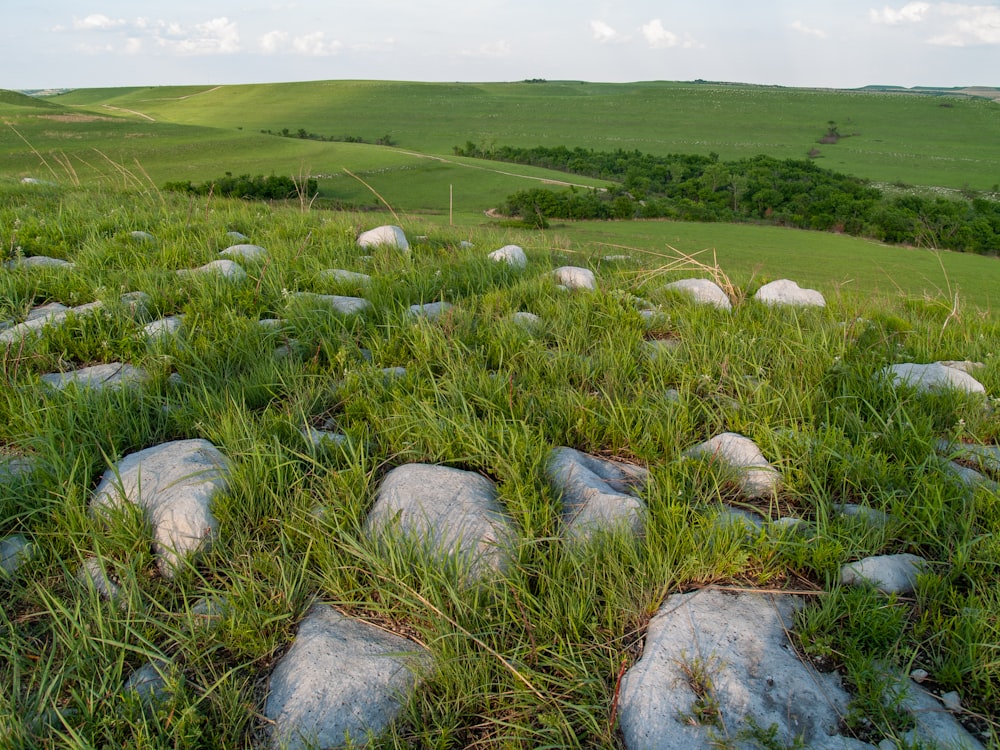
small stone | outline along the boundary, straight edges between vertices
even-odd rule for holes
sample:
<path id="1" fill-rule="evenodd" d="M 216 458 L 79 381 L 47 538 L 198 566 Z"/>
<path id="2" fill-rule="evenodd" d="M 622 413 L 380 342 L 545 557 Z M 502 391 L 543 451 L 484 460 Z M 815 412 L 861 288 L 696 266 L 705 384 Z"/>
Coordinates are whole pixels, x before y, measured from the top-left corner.
<path id="1" fill-rule="evenodd" d="M 414 316 L 421 317 L 428 319 L 435 319 L 452 308 L 453 304 L 443 301 L 423 304 L 414 304 L 409 307 L 409 313 Z"/>
<path id="2" fill-rule="evenodd" d="M 33 553 L 33 545 L 23 536 L 18 534 L 7 537 L 0 540 L 0 575 L 12 575 L 24 564 L 29 561 Z"/>
<path id="3" fill-rule="evenodd" d="M 786 279 L 781 279 L 762 286 L 754 295 L 754 299 L 769 306 L 785 305 L 792 306 L 810 306 L 825 307 L 825 300 L 822 294 L 816 290 L 800 288 L 797 283 Z"/>
<path id="4" fill-rule="evenodd" d="M 675 338 L 658 338 L 644 341 L 644 347 L 649 358 L 655 360 L 672 353 L 676 352 L 681 343 L 679 339 Z"/>
<path id="5" fill-rule="evenodd" d="M 103 599 L 117 603 L 122 607 L 126 607 L 121 590 L 117 583 L 110 578 L 100 560 L 95 556 L 85 558 L 77 577 L 80 582 L 97 592 Z"/>
<path id="6" fill-rule="evenodd" d="M 732 305 L 730 299 L 723 289 L 714 282 L 708 279 L 698 278 L 691 278 L 677 281 L 666 285 L 663 289 L 684 293 L 693 299 L 696 303 L 710 305 L 723 310 L 732 310 Z"/>
<path id="7" fill-rule="evenodd" d="M 744 496 L 750 498 L 759 498 L 773 494 L 780 487 L 780 475 L 766 459 L 753 441 L 736 433 L 723 433 L 684 452 L 685 457 L 706 457 L 713 461 L 719 461 L 734 471 L 740 483 L 741 490 Z"/>
<path id="8" fill-rule="evenodd" d="M 502 247 L 490 253 L 488 258 L 497 262 L 505 262 L 510 266 L 516 268 L 525 268 L 527 265 L 527 257 L 523 250 L 520 246 L 511 244 Z"/>
<path id="9" fill-rule="evenodd" d="M 926 564 L 924 558 L 908 553 L 901 554 L 873 556 L 842 566 L 840 573 L 841 583 L 845 585 L 869 585 L 886 594 L 903 594 L 912 593 L 915 589 L 918 575 Z"/>
<path id="10" fill-rule="evenodd" d="M 155 237 L 149 232 L 141 230 L 130 231 L 130 238 L 140 243 L 150 244 L 155 242 Z"/>
<path id="11" fill-rule="evenodd" d="M 71 385 L 82 389 L 99 390 L 115 390 L 123 388 L 135 388 L 140 386 L 146 381 L 147 377 L 145 370 L 126 363 L 107 363 L 78 369 L 66 372 L 46 374 L 41 376 L 41 381 L 46 385 L 57 390 L 64 390 Z"/>
<path id="12" fill-rule="evenodd" d="M 359 286 L 367 286 L 371 281 L 371 276 L 367 274 L 341 269 L 329 269 L 319 272 L 319 279 L 342 283 L 353 284 Z"/>
<path id="13" fill-rule="evenodd" d="M 20 480 L 30 474 L 35 469 L 36 463 L 33 457 L 17 455 L 0 455 L 0 484 L 5 484 Z"/>
<path id="14" fill-rule="evenodd" d="M 136 291 L 123 294 L 120 299 L 121 304 L 125 307 L 128 313 L 133 320 L 148 320 L 149 308 L 152 302 L 151 298 L 147 293 L 140 291 Z"/>
<path id="15" fill-rule="evenodd" d="M 557 284 L 564 286 L 569 290 L 579 289 L 592 290 L 596 290 L 596 279 L 592 271 L 588 269 L 572 266 L 563 266 L 556 269 L 552 272 Z"/>
<path id="16" fill-rule="evenodd" d="M 864 505 L 856 504 L 833 504 L 833 510 L 844 516 L 862 521 L 871 525 L 885 527 L 890 520 L 890 516 L 884 512 Z"/>
<path id="17" fill-rule="evenodd" d="M 168 691 L 164 674 L 169 671 L 170 665 L 165 661 L 151 662 L 145 664 L 130 675 L 123 687 L 124 692 L 134 694 L 144 705 L 149 706 L 161 701 L 169 699 L 170 695 Z"/>
<path id="18" fill-rule="evenodd" d="M 226 259 L 220 259 L 208 263 L 202 266 L 192 269 L 182 269 L 178 271 L 178 275 L 187 275 L 196 273 L 203 274 L 216 274 L 229 281 L 238 282 L 242 282 L 247 279 L 247 275 L 244 269 L 234 261 Z"/>
<path id="19" fill-rule="evenodd" d="M 404 377 L 406 374 L 406 368 L 401 366 L 397 366 L 393 367 L 387 367 L 380 370 L 386 382 Z"/>
<path id="20" fill-rule="evenodd" d="M 541 323 L 541 319 L 533 313 L 524 311 L 519 311 L 511 314 L 511 321 L 523 328 L 529 330 L 533 329 Z"/>
<path id="21" fill-rule="evenodd" d="M 239 258 L 251 262 L 261 262 L 267 259 L 268 254 L 266 249 L 259 245 L 242 243 L 230 246 L 221 251 L 220 254 L 229 258 Z"/>
<path id="22" fill-rule="evenodd" d="M 173 336 L 177 335 L 182 325 L 183 320 L 183 316 L 177 315 L 155 320 L 143 327 L 143 334 L 148 343 L 157 343 L 168 339 Z"/>
<path id="23" fill-rule="evenodd" d="M 945 708 L 952 713 L 961 713 L 963 710 L 959 693 L 956 691 L 951 691 L 940 695 L 940 699 Z"/>
<path id="24" fill-rule="evenodd" d="M 313 312 L 322 311 L 330 311 L 345 315 L 359 314 L 371 309 L 371 303 L 363 298 L 347 296 L 318 294 L 306 292 L 296 292 L 290 296 L 290 306 L 294 305 L 299 310 L 305 309 Z"/>
<path id="25" fill-rule="evenodd" d="M 408 253 L 410 247 L 404 232 L 399 226 L 391 225 L 385 225 L 367 231 L 358 236 L 357 242 L 358 246 L 364 249 L 372 248 L 380 246 L 393 247 Z"/>
<path id="26" fill-rule="evenodd" d="M 238 231 L 226 231 L 226 236 L 230 239 L 237 242 L 245 242 L 248 238 L 246 235 Z"/>
<path id="27" fill-rule="evenodd" d="M 911 679 L 918 683 L 922 683 L 929 678 L 929 674 L 926 670 L 920 669 L 914 669 L 910 674 Z"/>
<path id="28" fill-rule="evenodd" d="M 7 266 L 11 268 L 46 268 L 68 270 L 74 267 L 73 263 L 65 260 L 47 256 L 28 256 L 21 258 L 16 258 L 7 262 Z"/>
<path id="29" fill-rule="evenodd" d="M 315 448 L 320 448 L 328 446 L 341 446 L 347 443 L 349 439 L 346 435 L 328 430 L 322 430 L 309 426 L 301 430 L 303 437 Z"/>

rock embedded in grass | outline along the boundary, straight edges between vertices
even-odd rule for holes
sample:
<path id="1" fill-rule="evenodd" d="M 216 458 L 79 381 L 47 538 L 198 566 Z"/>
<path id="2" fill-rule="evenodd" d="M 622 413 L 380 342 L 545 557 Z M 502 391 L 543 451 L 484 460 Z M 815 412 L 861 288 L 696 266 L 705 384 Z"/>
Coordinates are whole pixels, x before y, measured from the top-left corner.
<path id="1" fill-rule="evenodd" d="M 759 498 L 773 495 L 780 487 L 780 475 L 768 461 L 754 442 L 745 436 L 727 432 L 716 436 L 709 440 L 685 451 L 685 457 L 701 457 L 720 462 L 730 469 L 739 483 L 743 496 L 750 498 Z"/>
<path id="2" fill-rule="evenodd" d="M 231 259 L 239 258 L 249 262 L 261 262 L 267 259 L 268 255 L 267 250 L 263 247 L 258 245 L 241 243 L 230 246 L 221 251 L 219 254 Z"/>
<path id="3" fill-rule="evenodd" d="M 822 294 L 816 290 L 802 288 L 795 282 L 784 278 L 764 285 L 755 293 L 754 299 L 764 304 L 771 306 L 825 307 L 826 303 Z"/>
<path id="4" fill-rule="evenodd" d="M 357 243 L 360 248 L 366 249 L 384 246 L 398 249 L 409 253 L 410 245 L 402 228 L 394 225 L 384 225 L 367 231 L 359 235 Z"/>
<path id="5" fill-rule="evenodd" d="M 29 475 L 36 467 L 36 461 L 31 456 L 13 455 L 0 455 L 0 485 L 18 481 Z"/>
<path id="6" fill-rule="evenodd" d="M 111 577 L 100 560 L 94 556 L 88 556 L 83 562 L 77 574 L 77 580 L 86 587 L 93 590 L 102 598 L 116 604 L 121 608 L 126 608 L 126 603 L 122 596 L 122 591 L 119 585 Z"/>
<path id="7" fill-rule="evenodd" d="M 620 727 L 628 750 L 685 750 L 715 747 L 720 726 L 735 732 L 751 723 L 774 733 L 773 745 L 787 747 L 798 741 L 811 748 L 862 748 L 870 746 L 837 734 L 850 700 L 836 674 L 820 674 L 798 655 L 788 632 L 794 627 L 794 612 L 800 605 L 798 598 L 757 593 L 735 593 L 705 589 L 689 593 L 670 595 L 650 621 L 641 658 L 623 675 L 619 693 Z"/>
<path id="8" fill-rule="evenodd" d="M 913 718 L 913 727 L 902 736 L 908 747 L 922 747 L 945 748 L 949 750 L 982 750 L 983 745 L 958 722 L 948 711 L 943 696 L 939 698 L 930 693 L 914 681 L 900 676 L 887 690 L 884 699 L 886 705 L 897 706 Z"/>
<path id="9" fill-rule="evenodd" d="M 384 538 L 409 537 L 421 545 L 429 555 L 438 559 L 454 559 L 463 571 L 478 576 L 492 570 L 503 570 L 509 561 L 508 546 L 515 530 L 498 503 L 496 489 L 490 480 L 477 473 L 443 466 L 426 464 L 407 464 L 394 469 L 385 476 L 378 491 L 376 501 L 367 519 L 366 528 L 370 535 Z"/>
<path id="10" fill-rule="evenodd" d="M 840 580 L 843 585 L 870 586 L 885 594 L 903 594 L 912 593 L 915 589 L 918 575 L 925 566 L 927 561 L 917 555 L 904 553 L 869 557 L 843 566 L 840 571 Z"/>
<path id="11" fill-rule="evenodd" d="M 143 334 L 148 343 L 157 343 L 168 339 L 178 334 L 183 322 L 183 316 L 178 315 L 176 316 L 170 316 L 152 321 L 143 327 Z"/>
<path id="12" fill-rule="evenodd" d="M 94 492 L 90 507 L 92 515 L 100 515 L 127 502 L 140 506 L 153 531 L 159 569 L 165 577 L 172 578 L 186 559 L 207 548 L 218 529 L 218 522 L 210 508 L 215 495 L 226 489 L 229 470 L 228 460 L 215 446 L 202 438 L 169 442 L 127 455 L 106 471 Z"/>
<path id="13" fill-rule="evenodd" d="M 155 237 L 147 231 L 141 230 L 136 230 L 129 233 L 130 238 L 135 241 L 142 244 L 151 244 L 155 242 Z"/>
<path id="14" fill-rule="evenodd" d="M 849 504 L 833 504 L 833 510 L 845 517 L 855 519 L 872 526 L 885 527 L 891 519 L 888 514 L 880 510 L 864 505 L 847 503 Z"/>
<path id="15" fill-rule="evenodd" d="M 4 264 L 9 268 L 44 268 L 62 270 L 70 270 L 74 268 L 75 264 L 66 260 L 52 257 L 39 255 L 40 256 L 29 256 L 13 259 Z"/>
<path id="16" fill-rule="evenodd" d="M 679 292 L 688 296 L 696 303 L 708 305 L 727 311 L 732 309 L 732 305 L 728 296 L 719 285 L 709 279 L 699 278 L 690 278 L 673 282 L 665 286 L 663 290 Z"/>
<path id="17" fill-rule="evenodd" d="M 30 560 L 33 552 L 33 545 L 22 535 L 16 534 L 0 539 L 0 577 L 7 575 L 12 575 L 22 566 Z"/>
<path id="18" fill-rule="evenodd" d="M 973 394 L 985 394 L 985 387 L 977 380 L 962 369 L 945 365 L 940 362 L 928 363 L 930 364 L 907 363 L 895 364 L 883 369 L 880 373 L 891 378 L 894 385 L 905 385 L 913 387 L 922 392 L 931 392 L 944 389 L 954 389 Z"/>
<path id="19" fill-rule="evenodd" d="M 552 273 L 557 283 L 570 290 L 581 289 L 595 291 L 597 287 L 595 275 L 591 270 L 579 267 L 571 266 L 563 266 L 554 270 Z"/>
<path id="20" fill-rule="evenodd" d="M 497 262 L 505 262 L 512 267 L 522 269 L 527 266 L 527 257 L 523 249 L 519 245 L 510 244 L 502 247 L 490 253 L 487 258 Z"/>
<path id="21" fill-rule="evenodd" d="M 513 313 L 510 318 L 513 323 L 529 331 L 534 329 L 541 323 L 541 319 L 533 313 L 525 311 L 519 311 Z"/>
<path id="22" fill-rule="evenodd" d="M 314 311 L 330 311 L 344 315 L 359 314 L 371 309 L 371 303 L 363 298 L 348 296 L 318 294 L 307 292 L 295 292 L 289 296 L 289 307 L 294 307 L 300 310 L 304 308 Z"/>
<path id="23" fill-rule="evenodd" d="M 56 302 L 49 303 L 32 309 L 28 314 L 23 322 L 0 331 L 0 345 L 21 340 L 31 336 L 39 336 L 45 328 L 63 324 L 70 315 L 82 317 L 100 311 L 104 306 L 100 300 L 73 307 L 68 307 Z"/>
<path id="24" fill-rule="evenodd" d="M 184 276 L 192 274 L 215 274 L 224 279 L 235 283 L 239 283 L 247 280 L 247 275 L 244 269 L 237 263 L 228 259 L 219 259 L 208 263 L 193 269 L 180 269 L 177 274 Z"/>
<path id="25" fill-rule="evenodd" d="M 568 447 L 557 447 L 552 450 L 547 461 L 546 473 L 550 481 L 561 494 L 563 525 L 568 538 L 578 540 L 589 538 L 595 531 L 625 528 L 637 535 L 642 534 L 645 506 L 635 493 L 644 488 L 648 480 L 648 472 L 645 468 L 622 462 L 599 458 Z"/>
<path id="26" fill-rule="evenodd" d="M 353 284 L 359 286 L 366 286 L 370 284 L 371 280 L 371 276 L 367 274 L 341 269 L 327 269 L 320 272 L 318 276 L 321 280 L 342 283 Z"/>
<path id="27" fill-rule="evenodd" d="M 411 641 L 364 622 L 346 617 L 324 603 L 312 605 L 300 624 L 294 643 L 276 665 L 270 676 L 264 714 L 273 724 L 271 745 L 282 750 L 303 750 L 310 747 L 329 748 L 364 742 L 371 735 L 381 734 L 397 717 L 431 661 L 424 649 Z"/>
<path id="28" fill-rule="evenodd" d="M 432 320 L 437 318 L 452 308 L 452 304 L 445 301 L 436 302 L 421 304 L 414 304 L 409 307 L 409 313 L 413 316 L 420 317 Z"/>
<path id="29" fill-rule="evenodd" d="M 147 373 L 141 368 L 126 363 L 115 362 L 86 367 L 71 371 L 41 375 L 42 382 L 46 385 L 57 390 L 64 390 L 68 387 L 75 386 L 79 388 L 95 390 L 113 390 L 123 388 L 134 388 L 143 384 L 147 379 Z"/>

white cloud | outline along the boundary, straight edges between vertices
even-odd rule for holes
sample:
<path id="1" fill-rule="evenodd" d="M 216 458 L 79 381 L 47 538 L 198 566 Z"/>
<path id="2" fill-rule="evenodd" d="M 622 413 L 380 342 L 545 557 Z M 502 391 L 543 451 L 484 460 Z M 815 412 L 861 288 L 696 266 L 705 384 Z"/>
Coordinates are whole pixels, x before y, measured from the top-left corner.
<path id="1" fill-rule="evenodd" d="M 125 19 L 112 19 L 103 14 L 92 14 L 82 19 L 73 18 L 73 28 L 79 30 L 106 30 L 124 27 L 127 23 Z"/>
<path id="2" fill-rule="evenodd" d="M 600 43 L 604 44 L 625 41 L 623 36 L 608 24 L 602 20 L 591 20 L 590 25 L 594 39 Z"/>
<path id="3" fill-rule="evenodd" d="M 511 56 L 511 45 L 505 40 L 498 40 L 498 41 L 482 44 L 477 50 L 473 51 L 467 50 L 462 52 L 463 56 L 472 57 L 499 58 Z"/>
<path id="4" fill-rule="evenodd" d="M 143 47 L 143 43 L 141 39 L 134 37 L 129 37 L 126 41 L 123 51 L 125 54 L 132 55 L 140 53 Z"/>
<path id="5" fill-rule="evenodd" d="M 1000 8 L 993 6 L 972 5 L 944 3 L 939 6 L 940 13 L 949 19 L 948 23 L 949 27 L 945 32 L 928 40 L 931 44 L 948 46 L 989 45 L 1000 45 Z"/>
<path id="6" fill-rule="evenodd" d="M 166 37 L 156 33 L 156 44 L 162 48 L 181 55 L 206 55 L 231 54 L 240 51 L 238 25 L 224 16 L 206 22 L 197 24 L 191 30 L 173 22 L 158 21 L 158 26 L 166 29 Z"/>
<path id="7" fill-rule="evenodd" d="M 905 23 L 914 23 L 923 21 L 932 6 L 926 2 L 909 2 L 898 10 L 886 5 L 881 11 L 873 9 L 869 11 L 870 20 L 874 23 L 893 25 L 897 25 Z"/>
<path id="8" fill-rule="evenodd" d="M 790 24 L 790 29 L 807 36 L 811 36 L 822 39 L 827 37 L 826 32 L 821 29 L 817 29 L 806 26 L 803 22 L 796 20 Z"/>
<path id="9" fill-rule="evenodd" d="M 651 47 L 658 48 L 668 48 L 676 46 L 681 42 L 676 34 L 663 26 L 661 19 L 654 19 L 640 27 L 643 35 Z"/>
<path id="10" fill-rule="evenodd" d="M 286 46 L 288 38 L 288 33 L 280 30 L 273 30 L 263 35 L 259 38 L 259 46 L 262 52 L 266 54 L 275 54 L 284 50 Z"/>
<path id="11" fill-rule="evenodd" d="M 295 51 L 301 55 L 319 57 L 328 56 L 336 54 L 343 45 L 339 40 L 327 40 L 325 31 L 317 31 L 303 36 L 292 39 L 292 46 Z"/>

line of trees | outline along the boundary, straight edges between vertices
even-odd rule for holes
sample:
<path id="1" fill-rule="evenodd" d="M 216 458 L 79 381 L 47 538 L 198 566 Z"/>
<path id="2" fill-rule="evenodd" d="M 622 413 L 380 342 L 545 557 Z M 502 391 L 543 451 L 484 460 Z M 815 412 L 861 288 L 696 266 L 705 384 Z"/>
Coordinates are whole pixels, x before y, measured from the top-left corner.
<path id="1" fill-rule="evenodd" d="M 368 143 L 363 137 L 351 135 L 323 135 L 308 131 L 304 127 L 293 131 L 286 127 L 277 132 L 270 129 L 260 129 L 261 134 L 273 135 L 283 137 L 328 142 Z M 390 134 L 384 134 L 374 140 L 375 145 L 390 146 L 396 145 Z"/>
<path id="2" fill-rule="evenodd" d="M 271 200 L 284 200 L 297 199 L 302 195 L 311 198 L 319 193 L 317 180 L 311 177 L 300 183 L 297 179 L 286 176 L 271 175 L 267 176 L 259 175 L 252 177 L 248 174 L 234 176 L 229 172 L 223 177 L 197 184 L 187 181 L 166 182 L 164 190 L 204 196 L 209 194 L 248 199 Z"/>
<path id="3" fill-rule="evenodd" d="M 457 155 L 528 164 L 616 182 L 616 186 L 602 191 L 576 188 L 558 191 L 542 188 L 521 191 L 510 195 L 498 210 L 539 227 L 551 219 L 610 219 L 663 218 L 690 221 L 754 222 L 845 233 L 886 242 L 994 255 L 1000 253 L 1000 202 L 979 197 L 957 199 L 906 194 L 891 196 L 861 179 L 819 167 L 812 161 L 758 156 L 724 163 L 717 154 L 656 156 L 633 150 L 599 151 L 561 146 L 525 148 L 506 146 L 484 148 L 469 142 L 453 149 Z"/>

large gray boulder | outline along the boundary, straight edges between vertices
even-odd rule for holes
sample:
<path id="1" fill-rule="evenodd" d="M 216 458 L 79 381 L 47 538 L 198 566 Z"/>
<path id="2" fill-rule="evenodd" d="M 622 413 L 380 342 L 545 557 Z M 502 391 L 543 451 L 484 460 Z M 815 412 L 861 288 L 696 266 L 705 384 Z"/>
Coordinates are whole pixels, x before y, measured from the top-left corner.
<path id="1" fill-rule="evenodd" d="M 732 305 L 730 299 L 723 289 L 711 280 L 702 278 L 689 278 L 667 284 L 663 289 L 685 294 L 697 303 L 710 305 L 723 310 L 732 310 Z"/>
<path id="2" fill-rule="evenodd" d="M 265 716 L 273 722 L 272 745 L 283 750 L 298 750 L 315 747 L 330 748 L 364 743 L 366 739 L 385 730 L 398 715 L 430 661 L 425 651 L 410 641 L 369 624 L 346 617 L 326 604 L 313 605 L 301 623 L 294 644 L 273 669 L 269 682 L 269 693 L 264 710 Z"/>
<path id="3" fill-rule="evenodd" d="M 891 377 L 894 385 L 909 385 L 922 392 L 930 392 L 942 389 L 955 389 L 969 393 L 985 394 L 985 388 L 980 382 L 963 370 L 956 367 L 944 365 L 940 361 L 928 364 L 904 363 L 889 366 L 882 370 L 882 374 Z"/>
<path id="4" fill-rule="evenodd" d="M 357 243 L 360 248 L 367 249 L 383 246 L 396 248 L 405 252 L 409 252 L 410 246 L 402 228 L 394 225 L 385 225 L 364 232 L 357 238 Z"/>
<path id="5" fill-rule="evenodd" d="M 45 374 L 41 376 L 42 383 L 57 390 L 63 390 L 72 385 L 82 389 L 99 390 L 115 390 L 123 388 L 134 388 L 139 386 L 148 378 L 145 370 L 126 363 L 116 362 L 81 368 L 73 371 Z"/>
<path id="6" fill-rule="evenodd" d="M 642 531 L 645 506 L 635 494 L 635 490 L 644 488 L 649 472 L 644 468 L 620 462 L 595 457 L 568 447 L 556 447 L 550 454 L 546 469 L 548 478 L 561 494 L 563 506 L 562 517 L 566 534 L 571 539 L 584 539 L 600 529 L 625 528 L 639 535 Z"/>
<path id="7" fill-rule="evenodd" d="M 409 464 L 395 468 L 386 475 L 379 489 L 376 501 L 367 519 L 367 528 L 370 534 L 377 536 L 403 535 L 417 540 L 436 558 L 455 558 L 461 567 L 474 575 L 505 567 L 509 556 L 508 548 L 513 531 L 497 500 L 495 487 L 490 480 L 476 473 L 443 466 L 423 464 Z"/>
<path id="8" fill-rule="evenodd" d="M 810 748 L 851 748 L 868 746 L 838 735 L 840 721 L 850 700 L 835 674 L 820 674 L 798 655 L 788 636 L 799 601 L 792 597 L 753 593 L 733 593 L 706 589 L 669 597 L 649 623 L 642 658 L 623 676 L 619 696 L 620 725 L 628 750 L 683 750 L 715 748 L 723 738 L 734 742 L 733 747 L 757 747 L 737 734 L 752 722 L 763 729 L 775 731 L 775 744 L 790 746 L 797 741 Z"/>
<path id="9" fill-rule="evenodd" d="M 687 457 L 699 457 L 720 462 L 730 469 L 738 483 L 744 496 L 750 498 L 757 498 L 769 496 L 775 493 L 780 485 L 780 475 L 763 455 L 757 445 L 747 437 L 734 433 L 727 432 L 716 436 L 710 440 L 693 447 L 683 454 Z"/>
<path id="10" fill-rule="evenodd" d="M 155 550 L 158 556 L 158 567 L 165 577 L 172 578 L 185 559 L 207 548 L 218 529 L 218 522 L 210 508 L 215 494 L 226 489 L 229 470 L 228 459 L 207 440 L 191 439 L 165 443 L 128 455 L 105 472 L 94 493 L 90 508 L 92 513 L 100 515 L 127 502 L 140 506 L 153 531 Z"/>
<path id="11" fill-rule="evenodd" d="M 915 591 L 917 577 L 926 564 L 925 560 L 917 555 L 903 553 L 870 557 L 842 566 L 840 573 L 841 582 L 845 585 L 870 586 L 885 594 L 906 594 Z"/>
<path id="12" fill-rule="evenodd" d="M 821 293 L 815 290 L 800 288 L 796 282 L 785 279 L 781 279 L 764 285 L 758 289 L 754 296 L 757 301 L 770 306 L 796 306 L 805 307 L 810 306 L 825 307 L 825 299 Z"/>

